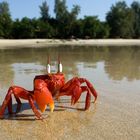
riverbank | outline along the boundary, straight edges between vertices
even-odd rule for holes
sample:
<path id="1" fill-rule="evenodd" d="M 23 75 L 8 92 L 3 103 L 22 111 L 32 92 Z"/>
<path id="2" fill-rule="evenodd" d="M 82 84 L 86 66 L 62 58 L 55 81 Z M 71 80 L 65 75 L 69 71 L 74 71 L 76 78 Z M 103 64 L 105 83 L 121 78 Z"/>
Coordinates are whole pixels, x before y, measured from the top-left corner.
<path id="1" fill-rule="evenodd" d="M 69 40 L 63 39 L 18 39 L 20 40 L 12 39 L 0 39 L 0 49 L 12 48 L 27 47 L 43 47 L 52 46 L 69 45 L 74 45 L 81 46 L 85 45 L 100 46 L 140 46 L 140 39 L 90 39 L 86 40 L 78 39 L 67 39 Z"/>

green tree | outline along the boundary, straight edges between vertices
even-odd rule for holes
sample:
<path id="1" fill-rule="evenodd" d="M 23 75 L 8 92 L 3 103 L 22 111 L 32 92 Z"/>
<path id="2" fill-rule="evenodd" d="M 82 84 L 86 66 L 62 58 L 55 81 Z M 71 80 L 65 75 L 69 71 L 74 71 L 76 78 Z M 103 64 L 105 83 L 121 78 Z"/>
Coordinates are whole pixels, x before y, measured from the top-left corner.
<path id="1" fill-rule="evenodd" d="M 73 5 L 73 7 L 71 11 L 72 12 L 68 12 L 67 24 L 66 28 L 67 26 L 66 30 L 67 28 L 67 37 L 70 37 L 75 36 L 73 32 L 75 30 L 72 30 L 76 27 L 73 27 L 77 24 L 75 23 L 79 23 L 77 21 L 77 17 L 80 11 L 80 6 L 76 5 Z"/>
<path id="2" fill-rule="evenodd" d="M 101 30 L 101 23 L 97 17 L 98 16 L 85 16 L 83 22 L 83 38 L 99 38 L 101 34 L 99 33 L 103 32 Z"/>
<path id="3" fill-rule="evenodd" d="M 66 0 L 55 0 L 55 8 L 54 6 L 55 18 L 57 23 L 56 34 L 57 32 L 56 37 L 59 38 L 65 38 L 66 36 L 67 31 L 67 27 L 65 26 L 67 26 L 68 16 L 68 12 L 66 4 Z"/>
<path id="4" fill-rule="evenodd" d="M 20 22 L 18 19 L 14 22 L 12 30 L 12 36 L 17 39 L 24 38 L 24 39 L 27 38 L 34 38 L 34 29 L 32 25 L 32 20 L 26 17 L 22 18 L 22 19 Z"/>
<path id="5" fill-rule="evenodd" d="M 82 38 L 83 32 L 83 24 L 82 19 L 78 19 L 80 20 L 76 20 L 72 23 L 72 27 L 70 29 L 70 33 L 72 39 L 72 37 L 75 38 Z"/>
<path id="6" fill-rule="evenodd" d="M 131 5 L 131 8 L 133 12 L 134 20 L 133 29 L 134 27 L 134 36 L 132 37 L 136 38 L 140 38 L 140 3 L 138 1 L 134 1 Z"/>
<path id="7" fill-rule="evenodd" d="M 67 7 L 66 4 L 66 0 L 55 0 L 55 6 L 54 11 L 56 15 L 57 27 L 58 27 L 57 30 L 57 37 L 62 38 L 67 38 L 71 36 L 72 34 L 71 30 L 72 30 L 74 23 L 75 22 L 80 11 L 80 7 L 78 5 L 74 5 L 71 11 L 69 12 Z"/>
<path id="8" fill-rule="evenodd" d="M 68 12 L 66 4 L 66 0 L 55 0 L 55 4 L 54 11 L 56 15 L 56 20 L 60 21 L 64 21 L 65 19 L 66 17 L 67 19 L 68 13 Z"/>
<path id="9" fill-rule="evenodd" d="M 39 5 L 40 10 L 41 18 L 43 21 L 48 21 L 50 18 L 49 11 L 49 7 L 46 1 L 44 1 L 40 7 Z"/>
<path id="10" fill-rule="evenodd" d="M 52 38 L 54 35 L 54 31 L 52 27 L 48 22 L 44 22 L 40 20 L 38 20 L 37 26 L 36 37 L 39 38 Z"/>
<path id="11" fill-rule="evenodd" d="M 105 22 L 100 22 L 99 26 L 98 35 L 97 33 L 97 38 L 108 38 L 110 34 L 110 29 L 107 23 Z"/>
<path id="12" fill-rule="evenodd" d="M 74 22 L 75 21 L 77 20 L 77 17 L 80 12 L 80 6 L 78 5 L 73 5 L 73 7 L 70 13 L 70 20 Z"/>
<path id="13" fill-rule="evenodd" d="M 4 1 L 5 2 L 1 2 L 0 5 L 0 37 L 3 38 L 10 38 L 11 36 L 10 35 L 11 31 L 12 21 L 11 17 L 8 3 Z"/>
<path id="14" fill-rule="evenodd" d="M 131 9 L 126 5 L 125 1 L 120 1 L 118 2 L 114 5 L 112 6 L 110 11 L 107 14 L 106 18 L 107 22 L 110 27 L 110 37 L 121 38 L 131 38 L 133 34 L 133 14 Z"/>

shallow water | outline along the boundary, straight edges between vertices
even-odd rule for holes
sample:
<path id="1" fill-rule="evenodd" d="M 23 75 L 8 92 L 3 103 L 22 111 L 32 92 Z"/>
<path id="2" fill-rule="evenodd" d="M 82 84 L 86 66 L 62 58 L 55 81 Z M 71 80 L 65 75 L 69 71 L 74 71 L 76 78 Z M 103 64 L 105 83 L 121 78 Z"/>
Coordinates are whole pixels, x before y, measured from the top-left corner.
<path id="1" fill-rule="evenodd" d="M 140 47 L 95 47 L 87 46 L 83 47 L 69 46 L 65 46 L 61 47 L 39 48 L 10 49 L 0 50 L 0 104 L 2 104 L 8 88 L 12 85 L 16 85 L 21 86 L 32 91 L 33 85 L 33 79 L 35 75 L 46 73 L 47 56 L 50 55 L 52 72 L 57 72 L 57 57 L 60 56 L 63 66 L 63 71 L 66 75 L 66 79 L 68 80 L 75 76 L 83 77 L 88 79 L 93 84 L 99 95 L 96 105 L 92 103 L 90 109 L 87 111 L 76 110 L 84 107 L 85 94 L 78 103 L 72 107 L 70 105 L 70 98 L 63 97 L 60 102 L 56 102 L 55 112 L 51 113 L 47 109 L 43 116 L 47 118 L 43 121 L 35 121 L 35 118 L 27 102 L 24 102 L 21 112 L 15 117 L 9 117 L 6 115 L 6 120 L 0 120 L 0 139 L 30 139 L 31 135 L 33 139 L 83 139 L 87 138 L 100 140 L 105 139 L 118 139 L 127 140 L 131 139 L 140 140 L 140 66 Z"/>

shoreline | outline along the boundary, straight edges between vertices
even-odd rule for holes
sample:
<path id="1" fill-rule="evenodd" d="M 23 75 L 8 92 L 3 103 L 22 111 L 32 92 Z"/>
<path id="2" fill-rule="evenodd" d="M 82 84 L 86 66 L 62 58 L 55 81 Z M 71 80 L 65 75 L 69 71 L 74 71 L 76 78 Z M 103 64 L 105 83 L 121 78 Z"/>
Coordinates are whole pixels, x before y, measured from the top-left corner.
<path id="1" fill-rule="evenodd" d="M 76 46 L 81 46 L 85 45 L 94 46 L 140 46 L 140 39 L 90 39 L 86 40 L 82 39 L 0 39 L 0 49 L 13 48 L 20 48 L 24 47 L 28 48 L 33 47 L 48 47 L 65 45 Z"/>

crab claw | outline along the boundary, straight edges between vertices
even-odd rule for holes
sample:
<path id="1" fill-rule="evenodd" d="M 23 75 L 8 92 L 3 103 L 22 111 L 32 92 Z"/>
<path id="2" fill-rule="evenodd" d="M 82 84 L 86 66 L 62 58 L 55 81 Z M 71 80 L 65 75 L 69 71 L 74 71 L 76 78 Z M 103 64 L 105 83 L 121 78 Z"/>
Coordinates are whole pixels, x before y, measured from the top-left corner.
<path id="1" fill-rule="evenodd" d="M 47 84 L 42 80 L 39 79 L 35 80 L 35 87 L 34 94 L 35 100 L 41 112 L 44 112 L 48 104 L 50 107 L 51 112 L 53 112 L 54 108 L 54 103 L 52 95 L 49 90 L 48 91 Z"/>

